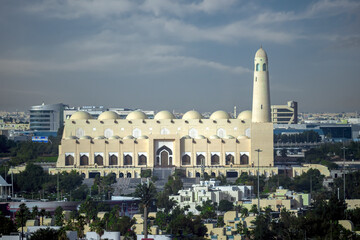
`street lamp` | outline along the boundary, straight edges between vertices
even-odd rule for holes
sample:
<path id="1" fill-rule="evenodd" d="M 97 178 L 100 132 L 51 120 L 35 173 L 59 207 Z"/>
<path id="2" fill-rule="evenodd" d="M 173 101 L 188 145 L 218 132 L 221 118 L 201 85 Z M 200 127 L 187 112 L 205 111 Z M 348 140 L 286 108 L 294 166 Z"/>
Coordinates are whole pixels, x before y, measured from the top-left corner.
<path id="1" fill-rule="evenodd" d="M 346 181 L 345 176 L 345 151 L 347 148 L 345 147 L 340 148 L 343 150 L 343 180 L 344 196 L 344 202 L 346 198 L 346 190 L 345 192 L 346 188 L 346 184 L 344 183 L 346 183 L 345 179 Z"/>
<path id="2" fill-rule="evenodd" d="M 258 152 L 258 165 L 257 178 L 258 182 L 257 186 L 258 200 L 258 214 L 260 214 L 260 195 L 259 191 L 260 193 L 259 188 L 260 190 L 259 185 L 259 156 L 261 151 L 262 153 L 262 150 L 261 149 L 257 149 L 254 151 Z"/>

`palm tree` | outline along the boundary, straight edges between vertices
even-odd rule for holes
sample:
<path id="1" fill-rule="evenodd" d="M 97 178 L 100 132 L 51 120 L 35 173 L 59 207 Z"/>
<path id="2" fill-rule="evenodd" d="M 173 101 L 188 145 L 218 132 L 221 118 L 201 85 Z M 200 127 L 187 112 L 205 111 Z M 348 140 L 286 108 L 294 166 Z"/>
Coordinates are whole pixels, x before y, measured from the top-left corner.
<path id="1" fill-rule="evenodd" d="M 135 196 L 139 197 L 142 205 L 144 209 L 144 223 L 143 227 L 144 237 L 146 240 L 148 237 L 147 219 L 148 215 L 148 207 L 150 206 L 151 200 L 153 200 L 155 198 L 156 194 L 156 189 L 153 183 L 148 181 L 145 183 L 140 183 L 137 187 L 135 191 Z"/>
<path id="2" fill-rule="evenodd" d="M 37 206 L 35 206 L 32 208 L 31 217 L 35 220 L 37 220 L 34 222 L 37 222 L 39 214 L 39 211 Z"/>
<path id="3" fill-rule="evenodd" d="M 40 225 L 43 225 L 44 223 L 44 218 L 46 215 L 46 210 L 45 209 L 41 209 L 39 213 L 40 218 L 41 216 L 41 221 Z"/>
<path id="4" fill-rule="evenodd" d="M 247 217 L 249 214 L 249 212 L 247 208 L 245 207 L 244 206 L 241 210 L 241 217 Z"/>

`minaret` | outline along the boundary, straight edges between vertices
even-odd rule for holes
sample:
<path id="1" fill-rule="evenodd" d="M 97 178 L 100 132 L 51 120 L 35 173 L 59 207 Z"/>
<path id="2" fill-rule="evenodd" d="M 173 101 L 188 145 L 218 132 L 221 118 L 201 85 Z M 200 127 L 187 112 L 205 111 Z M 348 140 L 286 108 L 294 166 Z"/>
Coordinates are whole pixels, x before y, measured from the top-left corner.
<path id="1" fill-rule="evenodd" d="M 266 52 L 261 48 L 255 53 L 254 66 L 254 71 L 253 92 L 252 115 L 252 122 L 257 123 L 271 122 L 270 98 L 269 80 L 268 65 L 268 60 Z"/>

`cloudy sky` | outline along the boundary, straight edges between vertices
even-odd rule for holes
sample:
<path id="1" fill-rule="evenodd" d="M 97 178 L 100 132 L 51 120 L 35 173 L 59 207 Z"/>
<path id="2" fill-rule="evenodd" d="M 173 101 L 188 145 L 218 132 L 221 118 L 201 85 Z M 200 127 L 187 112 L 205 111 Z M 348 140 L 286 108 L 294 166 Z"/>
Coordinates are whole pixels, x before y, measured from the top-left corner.
<path id="1" fill-rule="evenodd" d="M 150 110 L 173 110 L 181 112 L 194 109 L 204 112 L 222 109 L 230 112 L 235 105 L 240 110 L 251 109 L 252 93 L 253 58 L 260 45 L 268 52 L 272 104 L 284 104 L 289 100 L 299 101 L 300 112 L 325 112 L 360 111 L 360 0 L 320 0 L 308 1 L 268 0 L 264 1 L 226 0 L 100 0 L 1 0 L 0 8 L 0 110 L 26 110 L 32 105 L 63 102 L 72 106 L 89 105 L 103 105 L 109 107 L 126 107 Z"/>

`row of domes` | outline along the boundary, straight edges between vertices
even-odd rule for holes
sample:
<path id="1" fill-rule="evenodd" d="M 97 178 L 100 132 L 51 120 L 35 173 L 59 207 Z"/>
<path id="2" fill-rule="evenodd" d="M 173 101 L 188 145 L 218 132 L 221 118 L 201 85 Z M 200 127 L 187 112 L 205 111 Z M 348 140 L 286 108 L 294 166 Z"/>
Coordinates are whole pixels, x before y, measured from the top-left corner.
<path id="1" fill-rule="evenodd" d="M 85 120 L 92 119 L 92 116 L 87 112 L 83 111 L 79 111 L 72 114 L 70 120 Z M 98 120 L 119 119 L 121 118 L 116 112 L 110 111 L 105 111 L 99 115 Z M 220 110 L 211 114 L 210 118 L 211 120 L 226 119 L 231 119 L 230 114 L 224 111 Z M 203 119 L 203 116 L 197 111 L 192 110 L 187 112 L 183 115 L 182 119 L 186 120 L 197 119 Z M 133 111 L 127 115 L 126 119 L 129 120 L 143 119 L 147 119 L 147 115 L 141 111 Z M 167 111 L 160 111 L 155 115 L 154 120 L 172 119 L 171 120 L 176 118 L 171 112 Z M 248 110 L 242 112 L 238 115 L 237 119 L 246 120 L 251 120 L 252 116 L 252 112 Z"/>
<path id="2" fill-rule="evenodd" d="M 108 138 L 109 139 L 134 139 L 136 138 L 134 136 L 130 135 L 123 138 L 115 135 Z M 75 136 L 71 136 L 64 138 L 67 139 L 75 139 L 73 140 L 80 139 L 94 139 L 91 137 L 86 135 L 79 138 Z M 241 135 L 236 138 L 240 140 L 243 139 L 249 139 L 248 137 L 244 135 Z M 226 135 L 223 139 L 235 139 L 235 137 L 231 135 Z M 221 139 L 218 135 L 213 135 L 208 138 L 212 139 Z M 199 135 L 194 138 L 195 139 L 206 139 L 206 137 L 202 135 Z M 148 139 L 148 136 L 143 135 L 137 138 L 136 139 Z M 99 140 L 103 139 L 106 139 L 106 137 L 104 136 L 100 136 L 93 138 Z M 193 138 L 188 135 L 186 135 L 181 138 L 183 139 L 191 139 Z"/>

